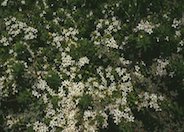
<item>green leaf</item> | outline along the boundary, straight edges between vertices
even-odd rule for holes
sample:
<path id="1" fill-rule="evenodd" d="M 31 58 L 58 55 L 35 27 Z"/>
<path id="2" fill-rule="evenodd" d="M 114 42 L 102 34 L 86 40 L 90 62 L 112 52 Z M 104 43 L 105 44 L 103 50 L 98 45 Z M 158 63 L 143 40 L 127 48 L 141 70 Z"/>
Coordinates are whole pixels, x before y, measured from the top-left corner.
<path id="1" fill-rule="evenodd" d="M 46 76 L 46 80 L 49 86 L 52 88 L 57 90 L 61 84 L 61 80 L 59 76 L 56 72 L 52 71 L 49 71 L 48 75 Z"/>
<path id="2" fill-rule="evenodd" d="M 79 107 L 80 107 L 82 111 L 87 110 L 89 106 L 92 106 L 92 97 L 89 95 L 85 95 L 81 97 L 79 103 Z"/>

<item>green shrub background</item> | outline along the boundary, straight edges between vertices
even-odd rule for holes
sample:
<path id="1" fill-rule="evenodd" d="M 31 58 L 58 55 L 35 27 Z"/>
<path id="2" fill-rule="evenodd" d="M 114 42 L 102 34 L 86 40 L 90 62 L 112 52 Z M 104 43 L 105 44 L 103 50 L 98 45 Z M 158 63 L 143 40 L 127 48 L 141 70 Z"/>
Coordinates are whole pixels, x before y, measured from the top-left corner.
<path id="1" fill-rule="evenodd" d="M 86 82 L 89 77 L 97 77 L 100 81 L 100 76 L 97 75 L 96 70 L 99 66 L 106 68 L 110 65 L 112 68 L 121 67 L 125 67 L 130 74 L 133 87 L 133 91 L 127 97 L 129 106 L 135 118 L 133 122 L 127 122 L 123 120 L 117 125 L 115 124 L 112 116 L 108 116 L 108 127 L 104 128 L 99 125 L 96 131 L 107 132 L 142 131 L 176 131 L 180 132 L 184 131 L 184 59 L 184 13 L 184 0 L 117 0 L 26 0 L 25 2 L 20 0 L 7 0 L 7 4 L 0 7 L 0 39 L 2 40 L 3 36 L 7 38 L 11 36 L 6 29 L 5 19 L 10 20 L 13 16 L 18 21 L 25 23 L 29 26 L 37 29 L 36 38 L 28 40 L 24 39 L 25 34 L 21 31 L 6 47 L 5 42 L 0 42 L 0 131 L 20 132 L 24 131 L 33 132 L 33 123 L 38 120 L 43 122 L 48 125 L 50 120 L 45 118 L 43 109 L 45 109 L 46 105 L 41 98 L 34 97 L 32 93 L 32 87 L 39 77 L 46 81 L 49 87 L 58 92 L 59 88 L 64 80 L 70 80 L 69 76 L 59 70 L 61 64 L 60 60 L 62 60 L 61 52 L 57 46 L 48 42 L 53 41 L 52 33 L 57 33 L 62 36 L 64 29 L 74 28 L 78 30 L 75 36 L 77 39 L 69 37 L 69 41 L 63 41 L 61 47 L 64 49 L 70 46 L 70 52 L 67 53 L 77 62 L 81 58 L 85 56 L 89 59 L 89 64 L 83 66 L 80 70 L 76 71 L 76 75 L 81 74 L 83 78 L 77 77 L 72 80 L 78 82 Z M 111 22 L 113 17 L 120 21 L 121 28 L 116 32 L 110 33 L 115 39 L 119 47 L 124 47 L 116 49 L 104 45 L 95 45 L 92 37 L 96 28 L 96 26 L 100 19 L 106 19 Z M 164 97 L 163 102 L 159 102 L 162 110 L 157 112 L 153 109 L 142 109 L 139 111 L 135 102 L 139 100 L 137 96 L 144 92 L 155 93 Z M 79 99 L 80 116 L 90 107 L 105 106 L 111 99 L 107 98 L 97 105 L 93 98 L 85 92 Z M 159 24 L 159 26 L 154 28 L 152 33 L 148 33 L 143 30 L 136 31 L 134 30 L 141 21 L 148 21 L 154 25 Z M 162 75 L 157 74 L 157 67 L 161 67 L 157 61 L 157 59 L 169 61 L 164 69 L 167 73 Z M 12 115 L 20 120 L 11 127 L 7 127 L 7 115 Z M 60 97 L 49 95 L 49 99 L 56 109 Z M 143 78 L 135 76 L 135 65 L 140 67 L 139 73 L 144 76 Z M 119 59 L 122 57 L 131 62 L 127 65 L 122 64 Z M 98 124 L 103 123 L 103 117 L 96 117 Z M 180 21 L 176 28 L 172 26 L 174 20 Z M 98 31 L 102 34 L 104 34 L 105 25 Z M 94 41 L 102 40 L 111 36 L 103 36 Z M 118 97 L 120 93 L 115 93 L 112 98 Z M 82 117 L 79 116 L 78 123 L 82 123 Z M 65 128 L 56 128 L 55 131 L 61 131 Z M 115 77 L 115 82 L 118 82 L 119 77 Z M 5 1 L 0 0 L 0 4 Z M 176 31 L 180 33 L 176 36 Z M 14 90 L 14 84 L 17 84 Z M 34 57 L 32 56 L 33 51 Z"/>

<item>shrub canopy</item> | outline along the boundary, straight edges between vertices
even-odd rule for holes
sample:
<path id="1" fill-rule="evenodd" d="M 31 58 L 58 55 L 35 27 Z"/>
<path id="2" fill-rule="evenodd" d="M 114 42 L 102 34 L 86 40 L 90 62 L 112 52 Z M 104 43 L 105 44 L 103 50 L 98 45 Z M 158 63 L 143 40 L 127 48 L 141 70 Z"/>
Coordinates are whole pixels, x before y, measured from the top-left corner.
<path id="1" fill-rule="evenodd" d="M 41 132 L 93 132 L 97 131 L 102 132 L 112 131 L 116 132 L 131 131 L 184 131 L 184 105 L 183 101 L 184 97 L 184 61 L 183 57 L 184 53 L 184 23 L 183 0 L 112 0 L 15 0 L 0 0 L 0 15 L 0 130 L 10 132 L 16 131 Z"/>

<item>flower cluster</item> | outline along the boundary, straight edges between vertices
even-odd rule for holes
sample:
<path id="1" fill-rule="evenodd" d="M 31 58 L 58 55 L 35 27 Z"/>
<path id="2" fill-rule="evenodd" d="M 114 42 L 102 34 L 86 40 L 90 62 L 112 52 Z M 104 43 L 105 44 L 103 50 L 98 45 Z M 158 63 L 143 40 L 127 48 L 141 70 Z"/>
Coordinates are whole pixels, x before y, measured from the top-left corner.
<path id="1" fill-rule="evenodd" d="M 174 19 L 172 25 L 173 28 L 176 28 L 181 25 L 181 20 Z"/>
<path id="2" fill-rule="evenodd" d="M 53 33 L 51 34 L 53 38 L 52 45 L 54 45 L 58 48 L 63 47 L 61 46 L 64 42 L 68 42 L 69 40 L 72 41 L 70 40 L 76 41 L 79 39 L 75 36 L 78 34 L 78 30 L 71 27 L 68 29 L 64 29 L 62 30 L 62 34 L 60 35 L 57 33 Z"/>
<path id="3" fill-rule="evenodd" d="M 4 0 L 1 4 L 1 6 L 7 6 L 8 0 Z"/>
<path id="4" fill-rule="evenodd" d="M 182 39 L 179 43 L 179 47 L 178 45 L 177 50 L 178 53 L 182 51 L 183 50 L 184 42 Z"/>
<path id="5" fill-rule="evenodd" d="M 41 122 L 38 121 L 34 123 L 33 126 L 33 130 L 37 132 L 48 132 L 48 127 L 46 126 L 47 125 Z"/>
<path id="6" fill-rule="evenodd" d="M 0 115 L 1 121 L 0 130 L 5 131 L 65 132 L 80 132 L 113 131 L 114 125 L 121 131 L 126 131 L 127 127 L 132 129 L 128 131 L 138 131 L 134 127 L 143 128 L 148 126 L 140 115 L 155 117 L 162 115 L 165 122 L 172 122 L 171 119 L 164 119 L 167 114 L 174 116 L 172 112 L 177 103 L 173 103 L 175 98 L 172 94 L 174 90 L 178 94 L 182 93 L 183 77 L 183 34 L 181 18 L 170 17 L 172 10 L 168 12 L 163 8 L 163 18 L 160 19 L 159 13 L 151 10 L 155 4 L 153 1 L 146 10 L 148 14 L 143 14 L 134 10 L 140 8 L 141 10 L 143 4 L 119 1 L 99 1 L 99 4 L 93 4 L 98 1 L 61 0 L 52 1 L 46 0 L 39 1 L 23 0 L 15 1 L 11 0 L 2 0 L 1 5 L 2 21 L 0 20 L 0 54 Z M 174 106 L 163 109 L 163 103 L 169 103 Z M 171 83 L 179 85 L 173 90 Z M 179 105 L 176 111 L 182 115 Z M 146 114 L 146 110 L 152 109 Z M 176 56 L 179 60 L 174 60 Z M 183 98 L 180 95 L 178 99 Z"/>
<path id="7" fill-rule="evenodd" d="M 3 19 L 5 20 L 6 29 L 9 35 L 14 38 L 15 37 L 20 34 L 23 33 L 24 36 L 23 37 L 24 40 L 31 40 L 37 37 L 37 31 L 38 33 L 37 29 L 34 28 L 27 25 L 26 23 L 19 21 L 14 17 L 11 17 Z"/>
<path id="8" fill-rule="evenodd" d="M 85 65 L 85 64 L 89 64 L 89 59 L 87 57 L 84 57 L 80 58 L 78 63 L 79 67 L 81 67 Z"/>
<path id="9" fill-rule="evenodd" d="M 160 26 L 158 25 L 154 25 L 148 21 L 141 20 L 140 22 L 134 30 L 135 32 L 142 31 L 147 32 L 145 33 L 152 34 L 153 32 L 153 30 L 154 28 Z"/>
<path id="10" fill-rule="evenodd" d="M 15 116 L 11 115 L 7 115 L 9 116 L 6 116 L 6 120 L 7 122 L 6 123 L 9 128 L 11 128 L 21 120 L 19 119 Z"/>
<path id="11" fill-rule="evenodd" d="M 156 62 L 157 62 L 156 73 L 157 75 L 162 76 L 167 74 L 166 67 L 169 63 L 169 62 L 170 61 L 166 60 L 157 59 Z"/>
<path id="12" fill-rule="evenodd" d="M 94 41 L 94 44 L 97 45 L 102 45 L 106 46 L 110 48 L 118 49 L 118 45 L 114 37 L 113 38 L 113 33 L 115 33 L 119 30 L 121 29 L 121 23 L 116 17 L 112 17 L 112 19 L 111 20 L 105 19 L 101 19 L 97 22 L 96 26 L 96 30 L 93 32 L 91 36 L 92 36 L 92 41 Z M 99 32 L 102 30 L 103 30 L 103 32 Z"/>
<path id="13" fill-rule="evenodd" d="M 140 101 L 139 103 L 138 101 L 138 107 L 139 111 L 140 109 L 145 107 L 146 108 L 152 108 L 156 111 L 161 111 L 161 109 L 159 105 L 160 101 L 163 101 L 164 97 L 163 96 L 159 96 L 155 94 L 150 94 L 147 92 L 145 92 L 139 95 Z"/>
<path id="14" fill-rule="evenodd" d="M 116 84 L 114 74 L 112 74 L 113 68 L 109 67 L 105 70 L 102 66 L 97 69 L 97 74 L 100 78 L 100 80 L 96 78 L 90 78 L 85 82 L 75 82 L 71 77 L 71 80 L 64 80 L 59 88 L 57 93 L 48 86 L 47 82 L 41 79 L 35 84 L 33 89 L 32 94 L 38 98 L 41 98 L 46 105 L 46 109 L 44 110 L 46 114 L 45 118 L 47 118 L 50 120 L 49 127 L 54 130 L 58 127 L 64 129 L 63 131 L 96 131 L 99 126 L 98 120 L 97 122 L 98 117 L 102 117 L 103 121 L 101 127 L 108 127 L 107 121 L 108 117 L 107 111 L 110 111 L 110 113 L 113 117 L 115 123 L 118 124 L 122 121 L 122 117 L 128 122 L 133 122 L 134 118 L 129 107 L 127 103 L 127 99 L 128 93 L 132 92 L 132 87 L 130 74 L 128 74 L 126 69 L 124 68 L 117 67 L 115 70 L 120 79 Z M 81 117 L 78 114 L 80 109 L 80 105 L 81 100 L 86 101 L 85 98 L 86 97 L 92 98 L 89 103 L 92 105 L 87 107 L 87 110 L 85 110 L 82 119 L 84 123 L 77 127 L 77 123 L 79 123 L 77 119 Z M 56 97 L 60 100 L 54 105 L 50 100 L 49 102 L 48 96 Z M 79 62 L 83 64 L 89 61 L 86 57 L 81 58 Z M 103 101 L 107 98 L 111 99 L 104 104 L 103 105 Z M 34 128 L 36 131 L 39 125 L 36 125 L 36 128 Z M 111 83 L 109 84 L 107 83 L 108 79 Z M 113 95 L 117 94 L 118 98 Z M 54 109 L 55 106 L 58 109 Z M 99 103 L 101 106 L 99 107 Z M 102 112 L 102 108 L 104 109 Z M 94 103 L 92 104 L 90 102 Z"/>
<path id="15" fill-rule="evenodd" d="M 8 38 L 4 36 L 3 35 L 0 41 L 1 44 L 2 42 L 3 46 L 8 46 L 10 41 L 11 41 L 11 38 Z"/>

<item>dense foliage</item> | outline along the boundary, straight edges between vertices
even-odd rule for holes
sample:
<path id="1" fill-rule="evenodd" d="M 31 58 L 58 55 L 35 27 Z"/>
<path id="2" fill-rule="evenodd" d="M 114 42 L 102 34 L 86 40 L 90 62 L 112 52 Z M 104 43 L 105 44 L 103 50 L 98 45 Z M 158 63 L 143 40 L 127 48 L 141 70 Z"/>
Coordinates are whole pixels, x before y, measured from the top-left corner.
<path id="1" fill-rule="evenodd" d="M 184 55 L 184 13 L 183 0 L 0 0 L 0 107 L 0 131 L 11 132 L 87 132 L 113 132 L 136 131 L 184 131 Z"/>

